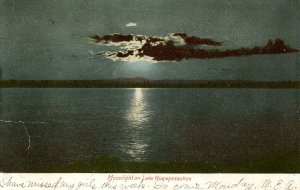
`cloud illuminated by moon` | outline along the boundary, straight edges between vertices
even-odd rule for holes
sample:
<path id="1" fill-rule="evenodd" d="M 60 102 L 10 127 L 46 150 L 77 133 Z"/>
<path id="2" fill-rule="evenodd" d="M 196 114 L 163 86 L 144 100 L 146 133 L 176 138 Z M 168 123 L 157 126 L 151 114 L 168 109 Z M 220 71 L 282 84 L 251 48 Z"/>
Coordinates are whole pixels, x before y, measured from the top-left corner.
<path id="1" fill-rule="evenodd" d="M 136 27 L 137 25 L 137 23 L 130 22 L 125 25 L 128 27 Z"/>
<path id="2" fill-rule="evenodd" d="M 141 35 L 125 35 L 114 33 L 116 34 L 111 34 L 102 36 L 94 35 L 89 37 L 90 41 L 91 42 L 108 46 L 119 46 L 121 50 L 126 50 L 124 51 L 117 51 L 111 52 L 109 51 L 96 53 L 96 55 L 103 55 L 113 60 L 122 60 L 128 62 L 135 62 L 143 60 L 145 61 L 150 59 L 150 62 L 163 61 L 180 61 L 184 59 L 197 59 L 220 58 L 242 56 L 247 56 L 261 54 L 290 53 L 295 52 L 299 52 L 299 50 L 295 48 L 291 48 L 285 44 L 283 40 L 277 38 L 275 41 L 269 40 L 265 46 L 256 46 L 252 48 L 245 48 L 243 47 L 235 49 L 220 48 L 216 49 L 216 47 L 223 47 L 223 42 L 212 40 L 213 39 L 202 38 L 195 36 L 190 36 L 185 33 L 172 33 L 164 37 L 154 36 L 150 37 Z M 207 45 L 211 48 L 206 48 Z"/>

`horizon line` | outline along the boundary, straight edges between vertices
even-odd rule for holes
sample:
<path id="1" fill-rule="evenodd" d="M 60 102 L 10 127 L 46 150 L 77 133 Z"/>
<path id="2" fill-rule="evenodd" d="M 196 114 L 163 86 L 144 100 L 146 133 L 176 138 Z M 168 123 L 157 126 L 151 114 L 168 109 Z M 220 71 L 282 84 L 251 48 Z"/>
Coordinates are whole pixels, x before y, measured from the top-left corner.
<path id="1" fill-rule="evenodd" d="M 151 80 L 137 77 L 137 78 L 112 79 L 78 80 L 13 80 L 15 79 L 7 80 L 0 80 L 0 88 L 263 88 L 278 89 L 282 88 L 289 89 L 300 89 L 300 81 L 261 81 L 239 80 L 193 80 L 173 79 L 169 79 Z"/>

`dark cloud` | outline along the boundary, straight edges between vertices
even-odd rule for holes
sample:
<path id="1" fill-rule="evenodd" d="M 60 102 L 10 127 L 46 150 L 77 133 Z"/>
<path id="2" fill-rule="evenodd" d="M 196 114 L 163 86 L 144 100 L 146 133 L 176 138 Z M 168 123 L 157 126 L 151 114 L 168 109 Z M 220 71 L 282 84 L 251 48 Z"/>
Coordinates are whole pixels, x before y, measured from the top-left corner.
<path id="1" fill-rule="evenodd" d="M 91 40 L 92 39 L 96 42 L 126 42 L 133 41 L 133 35 L 126 35 L 116 34 L 112 34 L 110 35 L 105 35 L 101 37 L 97 35 L 90 36 Z"/>
<path id="2" fill-rule="evenodd" d="M 124 58 L 132 57 L 141 59 L 146 56 L 151 58 L 155 61 L 172 61 L 174 60 L 179 61 L 185 59 L 195 58 L 196 59 L 219 58 L 230 57 L 245 56 L 261 54 L 269 54 L 284 53 L 297 52 L 300 50 L 285 45 L 284 41 L 280 39 L 276 39 L 275 41 L 269 40 L 265 46 L 249 48 L 229 49 L 225 50 L 213 49 L 207 49 L 202 45 L 209 46 L 222 46 L 222 42 L 218 42 L 211 39 L 207 39 L 201 38 L 194 36 L 189 36 L 184 33 L 175 33 L 168 37 L 154 37 L 126 35 L 117 34 L 107 35 L 101 37 L 97 35 L 89 37 L 97 43 L 103 43 L 134 42 L 139 42 L 140 47 L 125 45 L 125 48 L 127 48 L 127 52 L 115 52 L 107 54 L 103 54 L 109 57 Z M 179 41 L 183 39 L 183 42 Z M 128 61 L 131 59 L 125 59 Z"/>
<path id="3" fill-rule="evenodd" d="M 191 45 L 206 45 L 217 46 L 221 46 L 222 44 L 222 42 L 218 42 L 211 39 L 200 38 L 195 36 L 189 36 L 185 33 L 176 33 L 172 35 L 177 36 L 181 36 L 179 37 L 183 38 L 186 43 L 186 44 Z"/>
<path id="4" fill-rule="evenodd" d="M 153 57 L 153 59 L 158 61 L 171 60 L 179 60 L 191 58 L 205 59 L 206 58 L 221 58 L 226 57 L 243 56 L 261 54 L 287 53 L 290 52 L 297 52 L 298 50 L 289 47 L 285 45 L 283 41 L 279 39 L 276 39 L 274 44 L 270 39 L 267 45 L 263 47 L 245 48 L 230 50 L 221 51 L 217 50 L 212 50 L 200 49 L 190 48 L 186 46 L 175 46 L 171 40 L 165 43 L 166 44 L 152 45 L 148 40 L 139 51 L 141 53 L 137 54 L 141 57 L 145 55 L 148 56 Z"/>

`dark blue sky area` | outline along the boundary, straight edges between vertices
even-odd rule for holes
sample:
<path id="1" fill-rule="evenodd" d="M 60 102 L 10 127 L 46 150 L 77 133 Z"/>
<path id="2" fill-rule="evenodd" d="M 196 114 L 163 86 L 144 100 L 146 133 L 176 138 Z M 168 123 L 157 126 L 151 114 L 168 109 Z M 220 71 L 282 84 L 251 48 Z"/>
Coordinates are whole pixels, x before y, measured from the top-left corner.
<path id="1" fill-rule="evenodd" d="M 277 0 L 269 0 L 263 1 L 259 0 L 229 1 L 206 0 L 198 1 L 167 0 L 163 1 L 143 0 L 108 0 L 104 1 L 54 0 L 25 1 L 9 0 L 0 0 L 1 65 L 3 79 L 103 79 L 133 77 L 143 77 L 153 79 L 185 79 L 218 80 L 224 79 L 237 80 L 298 80 L 299 68 L 299 53 L 282 55 L 269 55 L 221 59 L 199 60 L 186 60 L 178 62 L 148 63 L 144 62 L 128 63 L 120 61 L 114 62 L 104 57 L 92 55 L 91 52 L 98 52 L 102 47 L 88 43 L 87 36 L 94 34 L 101 35 L 115 33 L 129 34 L 156 35 L 164 36 L 172 32 L 184 32 L 192 35 L 219 40 L 231 46 L 238 47 L 251 47 L 265 44 L 268 39 L 281 38 L 289 45 L 296 48 L 300 48 L 300 11 L 300 2 L 296 0 L 285 1 Z M 138 23 L 136 27 L 125 27 L 128 22 Z"/>

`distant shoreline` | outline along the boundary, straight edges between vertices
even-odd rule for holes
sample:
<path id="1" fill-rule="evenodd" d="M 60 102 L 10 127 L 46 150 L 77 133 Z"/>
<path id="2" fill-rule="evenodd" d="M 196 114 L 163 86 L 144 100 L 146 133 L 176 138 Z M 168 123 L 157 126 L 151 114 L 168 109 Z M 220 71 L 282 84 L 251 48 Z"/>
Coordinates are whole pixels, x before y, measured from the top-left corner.
<path id="1" fill-rule="evenodd" d="M 0 80 L 0 88 L 264 88 L 277 89 L 281 88 L 300 89 L 300 81 L 254 81 L 232 80 L 218 80 L 214 81 L 194 80 L 158 80 L 136 79 L 113 79 L 111 80 Z"/>

